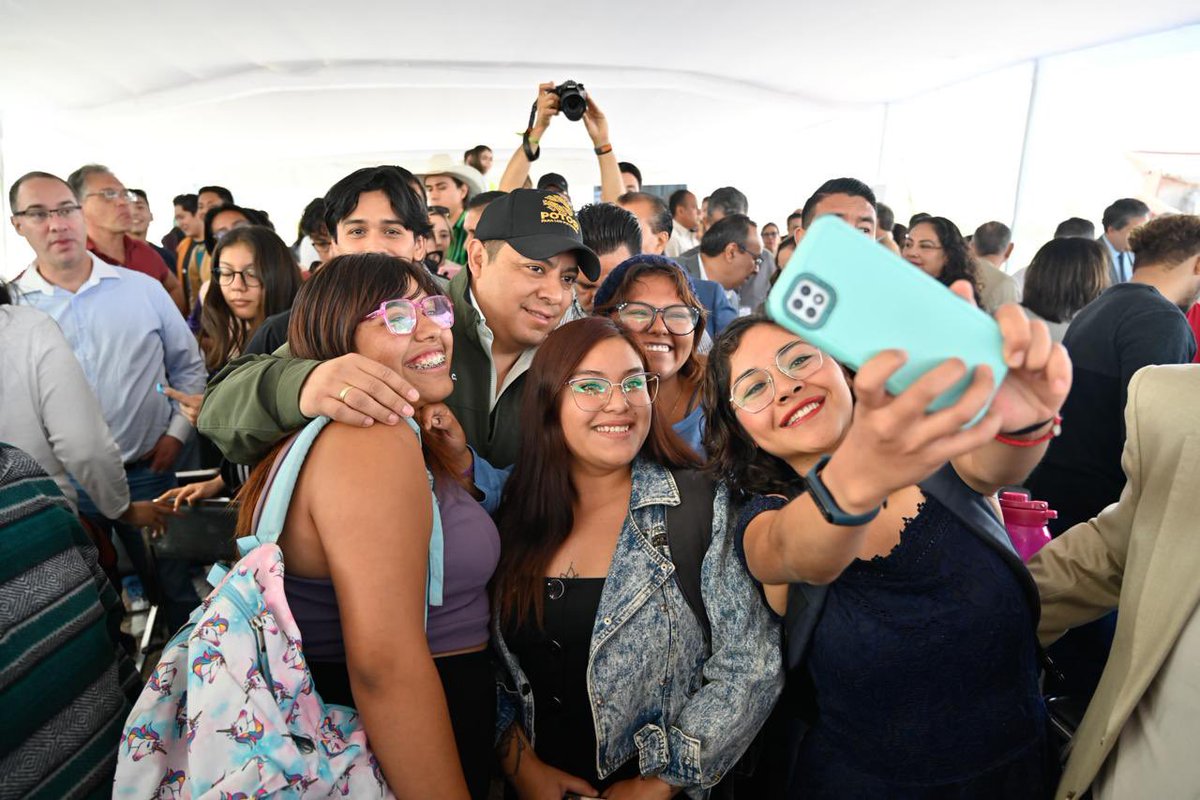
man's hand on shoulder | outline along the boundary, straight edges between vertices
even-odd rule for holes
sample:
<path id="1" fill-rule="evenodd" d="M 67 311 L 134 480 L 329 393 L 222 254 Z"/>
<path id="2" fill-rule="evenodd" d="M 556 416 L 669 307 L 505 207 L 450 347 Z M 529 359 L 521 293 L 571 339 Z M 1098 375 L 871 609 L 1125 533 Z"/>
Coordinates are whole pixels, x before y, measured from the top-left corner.
<path id="1" fill-rule="evenodd" d="M 351 353 L 323 363 L 312 371 L 302 386 L 299 405 L 301 413 L 307 417 L 327 416 L 342 423 L 362 427 L 370 426 L 377 421 L 389 425 L 398 424 L 401 416 L 412 417 L 415 412 L 411 404 L 419 398 L 417 391 L 397 372 L 362 355 Z"/>

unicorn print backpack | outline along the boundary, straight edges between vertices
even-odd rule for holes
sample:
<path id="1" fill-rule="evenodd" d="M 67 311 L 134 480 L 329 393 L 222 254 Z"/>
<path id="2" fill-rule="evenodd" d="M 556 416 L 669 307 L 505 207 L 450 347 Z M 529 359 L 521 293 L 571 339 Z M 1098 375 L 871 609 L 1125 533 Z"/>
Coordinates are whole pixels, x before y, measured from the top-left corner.
<path id="1" fill-rule="evenodd" d="M 329 418 L 317 418 L 302 430 L 277 458 L 256 512 L 254 534 L 237 541 L 242 557 L 228 572 L 218 565 L 208 577 L 215 588 L 164 648 L 162 657 L 127 720 L 118 757 L 114 797 L 162 800 L 238 800 L 313 797 L 392 798 L 357 714 L 351 708 L 322 702 L 306 664 L 299 631 L 284 597 L 282 554 L 277 543 L 304 457 Z M 426 604 L 441 604 L 443 547 L 440 518 L 435 497 Z"/>

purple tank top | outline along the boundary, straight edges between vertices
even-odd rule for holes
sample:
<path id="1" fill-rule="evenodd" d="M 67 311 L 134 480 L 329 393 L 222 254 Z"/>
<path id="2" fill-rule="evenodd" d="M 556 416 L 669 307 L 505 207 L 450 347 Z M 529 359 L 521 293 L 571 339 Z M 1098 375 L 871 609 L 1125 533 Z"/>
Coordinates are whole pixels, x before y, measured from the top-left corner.
<path id="1" fill-rule="evenodd" d="M 438 478 L 434 490 L 439 503 L 445 543 L 443 605 L 429 608 L 427 635 L 430 651 L 435 654 L 473 647 L 488 642 L 490 616 L 487 585 L 498 563 L 500 551 L 499 534 L 493 521 L 478 503 L 457 483 Z M 300 631 L 306 657 L 317 662 L 345 662 L 345 652 L 337 600 L 331 580 L 296 577 L 285 573 L 284 584 L 287 600 Z"/>

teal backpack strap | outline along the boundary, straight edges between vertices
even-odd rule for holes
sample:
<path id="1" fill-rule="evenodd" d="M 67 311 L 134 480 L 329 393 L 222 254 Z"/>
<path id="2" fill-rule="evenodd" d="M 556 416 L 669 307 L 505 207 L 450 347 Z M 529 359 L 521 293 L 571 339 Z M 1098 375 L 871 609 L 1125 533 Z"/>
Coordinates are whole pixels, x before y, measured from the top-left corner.
<path id="1" fill-rule="evenodd" d="M 278 456 L 260 498 L 254 515 L 253 534 L 238 540 L 239 555 L 243 556 L 262 544 L 275 543 L 281 535 L 297 480 L 304 461 L 315 439 L 329 421 L 329 417 L 317 417 L 301 430 Z M 427 574 L 427 607 L 443 605 L 444 575 L 444 540 L 439 505 L 433 490 L 433 475 L 426 469 L 432 500 L 432 527 L 429 546 L 429 562 Z M 409 418 L 404 418 L 420 439 L 421 431 L 416 422 Z"/>
<path id="2" fill-rule="evenodd" d="M 237 541 L 239 553 L 242 557 L 261 544 L 275 543 L 282 532 L 296 483 L 305 458 L 317 436 L 330 421 L 329 417 L 317 417 L 305 426 L 292 440 L 285 451 L 278 456 L 259 499 L 255 514 L 252 534 Z"/>
<path id="3" fill-rule="evenodd" d="M 427 577 L 426 608 L 426 620 L 429 606 L 441 606 L 443 602 L 444 580 L 444 539 L 438 499 L 434 491 L 434 478 L 431 472 L 426 468 L 426 474 L 431 493 L 432 513 L 432 526 L 429 545 L 429 560 Z M 421 432 L 417 423 L 410 418 L 404 418 L 421 440 Z"/>

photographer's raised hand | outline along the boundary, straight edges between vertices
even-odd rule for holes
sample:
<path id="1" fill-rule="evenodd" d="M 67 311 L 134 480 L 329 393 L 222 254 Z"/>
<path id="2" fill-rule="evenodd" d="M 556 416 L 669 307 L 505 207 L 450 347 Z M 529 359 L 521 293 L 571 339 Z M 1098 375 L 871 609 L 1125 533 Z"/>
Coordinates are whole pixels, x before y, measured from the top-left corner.
<path id="1" fill-rule="evenodd" d="M 529 147 L 535 158 L 540 154 L 540 141 L 548 128 L 553 117 L 558 114 L 560 109 L 558 96 L 554 92 L 555 85 L 552 81 L 539 84 L 532 117 L 525 134 L 528 138 Z M 521 188 L 529 175 L 531 162 L 525 150 L 524 138 L 510 158 L 499 184 L 499 190 L 507 192 Z"/>
<path id="2" fill-rule="evenodd" d="M 619 163 L 611 145 L 608 122 L 607 118 L 601 109 L 595 102 L 594 95 L 588 91 L 587 107 L 583 117 L 585 127 L 593 143 L 595 152 L 598 158 L 601 177 L 601 202 L 615 203 L 623 192 Z"/>

